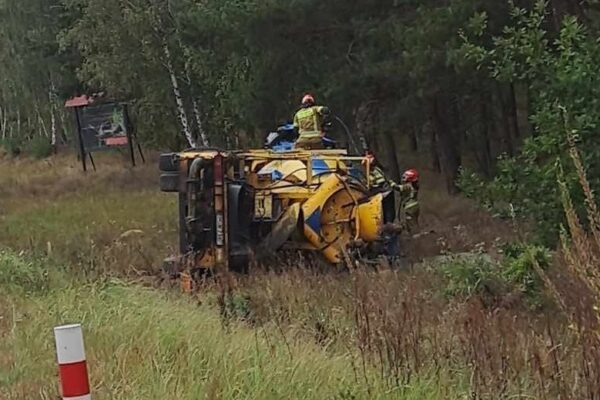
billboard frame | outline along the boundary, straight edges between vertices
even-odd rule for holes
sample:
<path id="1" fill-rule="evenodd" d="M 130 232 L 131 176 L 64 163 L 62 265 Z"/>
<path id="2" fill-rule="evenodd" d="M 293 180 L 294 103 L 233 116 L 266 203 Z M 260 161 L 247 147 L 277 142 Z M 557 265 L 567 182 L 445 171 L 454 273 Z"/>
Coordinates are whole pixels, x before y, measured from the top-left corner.
<path id="1" fill-rule="evenodd" d="M 143 164 L 145 160 L 141 145 L 137 139 L 136 130 L 130 118 L 128 104 L 123 102 L 96 102 L 93 97 L 89 97 L 84 95 L 67 100 L 64 107 L 73 109 L 75 115 L 79 155 L 82 165 L 83 172 L 87 172 L 87 158 L 89 158 L 93 168 L 96 172 L 96 166 L 93 158 L 92 153 L 98 151 L 106 151 L 117 150 L 124 146 L 120 146 L 113 148 L 110 147 L 89 149 L 86 148 L 83 133 L 81 111 L 89 106 L 102 105 L 120 105 L 122 108 L 127 141 L 127 145 L 132 167 L 136 167 L 136 159 L 134 146 L 136 146 Z"/>

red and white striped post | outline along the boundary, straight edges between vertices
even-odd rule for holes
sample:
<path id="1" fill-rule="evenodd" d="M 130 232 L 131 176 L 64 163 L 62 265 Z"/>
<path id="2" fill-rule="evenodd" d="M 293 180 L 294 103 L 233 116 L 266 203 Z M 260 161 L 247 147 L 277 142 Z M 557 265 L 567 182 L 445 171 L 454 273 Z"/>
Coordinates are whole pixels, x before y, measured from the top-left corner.
<path id="1" fill-rule="evenodd" d="M 57 356 L 59 367 L 62 396 L 63 400 L 91 400 L 88 374 L 84 348 L 82 329 L 80 324 L 54 327 Z"/>

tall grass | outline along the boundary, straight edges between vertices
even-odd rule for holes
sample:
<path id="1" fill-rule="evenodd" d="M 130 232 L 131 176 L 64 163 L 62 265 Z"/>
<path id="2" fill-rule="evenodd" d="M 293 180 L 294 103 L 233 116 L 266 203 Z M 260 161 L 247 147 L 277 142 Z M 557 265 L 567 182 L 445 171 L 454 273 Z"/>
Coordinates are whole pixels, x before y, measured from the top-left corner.
<path id="1" fill-rule="evenodd" d="M 43 161 L 22 159 L 0 163 L 0 246 L 47 257 L 71 266 L 75 269 L 88 271 L 98 275 L 116 273 L 121 274 L 155 272 L 164 258 L 174 251 L 177 235 L 176 199 L 156 190 L 158 176 L 153 165 L 142 166 L 136 169 L 125 168 L 117 158 L 106 155 L 97 159 L 98 172 L 83 173 L 74 157 L 63 156 Z"/>
<path id="2" fill-rule="evenodd" d="M 8 400 L 37 399 L 54 399 L 57 395 L 57 382 L 52 327 L 58 324 L 80 322 L 84 325 L 87 355 L 94 398 L 103 399 L 329 399 L 440 399 L 442 382 L 424 374 L 407 386 L 390 387 L 378 380 L 376 371 L 369 368 L 364 372 L 370 383 L 368 387 L 356 378 L 351 368 L 351 352 L 331 352 L 315 343 L 291 336 L 283 337 L 274 322 L 254 329 L 239 321 L 225 325 L 217 310 L 210 302 L 200 305 L 176 295 L 111 280 L 92 283 L 65 278 L 63 284 L 46 292 L 34 292 L 26 297 L 12 287 L 0 286 L 0 398 Z M 15 256 L 4 254 L 0 258 L 4 262 L 21 262 Z"/>
<path id="3" fill-rule="evenodd" d="M 150 271 L 175 242 L 175 203 L 145 187 L 153 182 L 152 175 L 141 185 L 137 176 L 109 171 L 96 181 L 82 180 L 81 175 L 55 172 L 65 166 L 49 168 L 45 177 L 30 177 L 22 184 L 0 193 L 9 208 L 0 221 L 0 242 L 13 248 L 44 257 L 44 265 L 7 252 L 0 254 L 0 399 L 56 398 L 56 383 L 51 327 L 57 323 L 84 322 L 94 392 L 99 398 L 116 399 L 279 398 L 350 399 L 396 398 L 417 399 L 600 399 L 600 341 L 598 313 L 600 306 L 600 215 L 575 146 L 570 152 L 586 197 L 589 230 L 585 230 L 562 183 L 563 199 L 568 225 L 563 231 L 562 253 L 550 268 L 546 254 L 531 246 L 518 249 L 508 265 L 481 254 L 471 257 L 449 257 L 404 271 L 360 268 L 344 272 L 322 272 L 305 266 L 253 271 L 249 276 L 223 275 L 201 287 L 201 292 L 191 299 L 163 290 L 128 284 L 110 277 L 131 278 L 131 271 Z M 63 183 L 65 192 L 49 190 L 49 201 L 31 201 L 31 193 L 49 177 Z M 539 295 L 540 281 L 553 301 L 532 309 L 524 299 Z M 0 181 L 13 179 L 6 172 L 0 174 Z M 54 267 L 56 260 L 68 266 L 63 269 Z M 17 201 L 20 194 L 30 200 Z"/>

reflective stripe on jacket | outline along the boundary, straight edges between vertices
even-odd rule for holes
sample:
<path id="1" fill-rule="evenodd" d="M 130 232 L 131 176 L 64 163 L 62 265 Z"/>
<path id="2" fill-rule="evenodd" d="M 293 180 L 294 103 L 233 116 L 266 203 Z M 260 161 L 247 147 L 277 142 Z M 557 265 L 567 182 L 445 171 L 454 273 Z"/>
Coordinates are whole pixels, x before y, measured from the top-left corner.
<path id="1" fill-rule="evenodd" d="M 294 118 L 294 126 L 298 128 L 300 137 L 306 138 L 313 137 L 322 137 L 323 110 L 326 107 L 318 106 L 309 107 L 300 109 L 296 114 Z"/>

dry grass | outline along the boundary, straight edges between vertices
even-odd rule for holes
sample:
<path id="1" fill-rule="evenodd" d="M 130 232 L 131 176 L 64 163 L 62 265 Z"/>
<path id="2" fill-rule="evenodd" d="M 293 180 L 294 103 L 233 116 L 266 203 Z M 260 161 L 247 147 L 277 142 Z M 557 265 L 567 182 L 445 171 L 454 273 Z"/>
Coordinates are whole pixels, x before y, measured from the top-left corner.
<path id="1" fill-rule="evenodd" d="M 345 274 L 322 274 L 306 269 L 297 269 L 284 274 L 265 272 L 237 280 L 221 293 L 221 310 L 226 319 L 241 319 L 258 329 L 265 325 L 276 325 L 280 338 L 290 342 L 301 340 L 311 342 L 334 354 L 342 352 L 351 355 L 349 365 L 356 379 L 367 387 L 383 384 L 390 388 L 411 386 L 426 374 L 446 383 L 441 389 L 443 398 L 451 398 L 456 391 L 467 393 L 474 399 L 509 399 L 517 398 L 564 399 L 597 398 L 587 396 L 597 390 L 593 379 L 581 380 L 585 373 L 581 367 L 590 363 L 579 344 L 578 337 L 569 327 L 567 318 L 557 317 L 553 308 L 549 307 L 542 313 L 500 302 L 491 305 L 477 296 L 468 299 L 446 298 L 440 293 L 444 283 L 440 276 L 432 272 L 367 271 L 359 270 Z"/>
<path id="2" fill-rule="evenodd" d="M 0 242 L 2 246 L 39 255 L 44 255 L 70 264 L 77 268 L 101 274 L 117 272 L 122 274 L 140 271 L 155 271 L 165 256 L 172 253 L 177 236 L 176 227 L 175 198 L 158 191 L 158 176 L 156 158 L 153 154 L 145 165 L 132 169 L 120 155 L 104 154 L 96 156 L 97 172 L 82 173 L 80 164 L 73 155 L 64 154 L 48 160 L 6 159 L 0 161 Z"/>
<path id="3" fill-rule="evenodd" d="M 1 200 L 0 243 L 59 261 L 86 271 L 96 282 L 69 277 L 67 285 L 48 283 L 49 290 L 26 294 L 18 288 L 45 277 L 34 272 L 21 281 L 0 277 L 0 396 L 7 399 L 50 398 L 55 394 L 53 364 L 48 325 L 82 319 L 90 328 L 90 356 L 95 390 L 100 398 L 293 398 L 369 399 L 373 398 L 458 399 L 600 399 L 600 348 L 597 313 L 600 283 L 597 268 L 600 250 L 599 216 L 576 153 L 572 155 L 587 195 L 592 229 L 589 235 L 581 227 L 568 197 L 564 197 L 570 232 L 562 244 L 565 261 L 550 272 L 537 268 L 562 313 L 551 305 L 533 312 L 522 305 L 518 296 L 480 292 L 464 297 L 448 297 L 444 291 L 447 282 L 434 263 L 400 271 L 359 269 L 348 272 L 325 273 L 296 265 L 283 272 L 255 271 L 249 276 L 226 276 L 208 284 L 198 296 L 200 307 L 167 292 L 107 281 L 105 276 L 151 270 L 175 243 L 175 199 L 157 192 L 153 165 L 133 171 L 114 164 L 88 176 L 78 172 L 75 159 L 61 158 L 45 169 L 44 162 L 17 161 L 20 179 L 5 171 L 13 162 L 0 162 Z M 446 196 L 425 185 L 422 229 L 437 232 L 413 242 L 417 259 L 442 252 L 494 247 L 496 239 L 511 237 L 513 228 L 478 212 L 466 201 Z M 133 228 L 144 232 L 122 235 Z M 29 270 L 20 264 L 19 271 Z"/>

